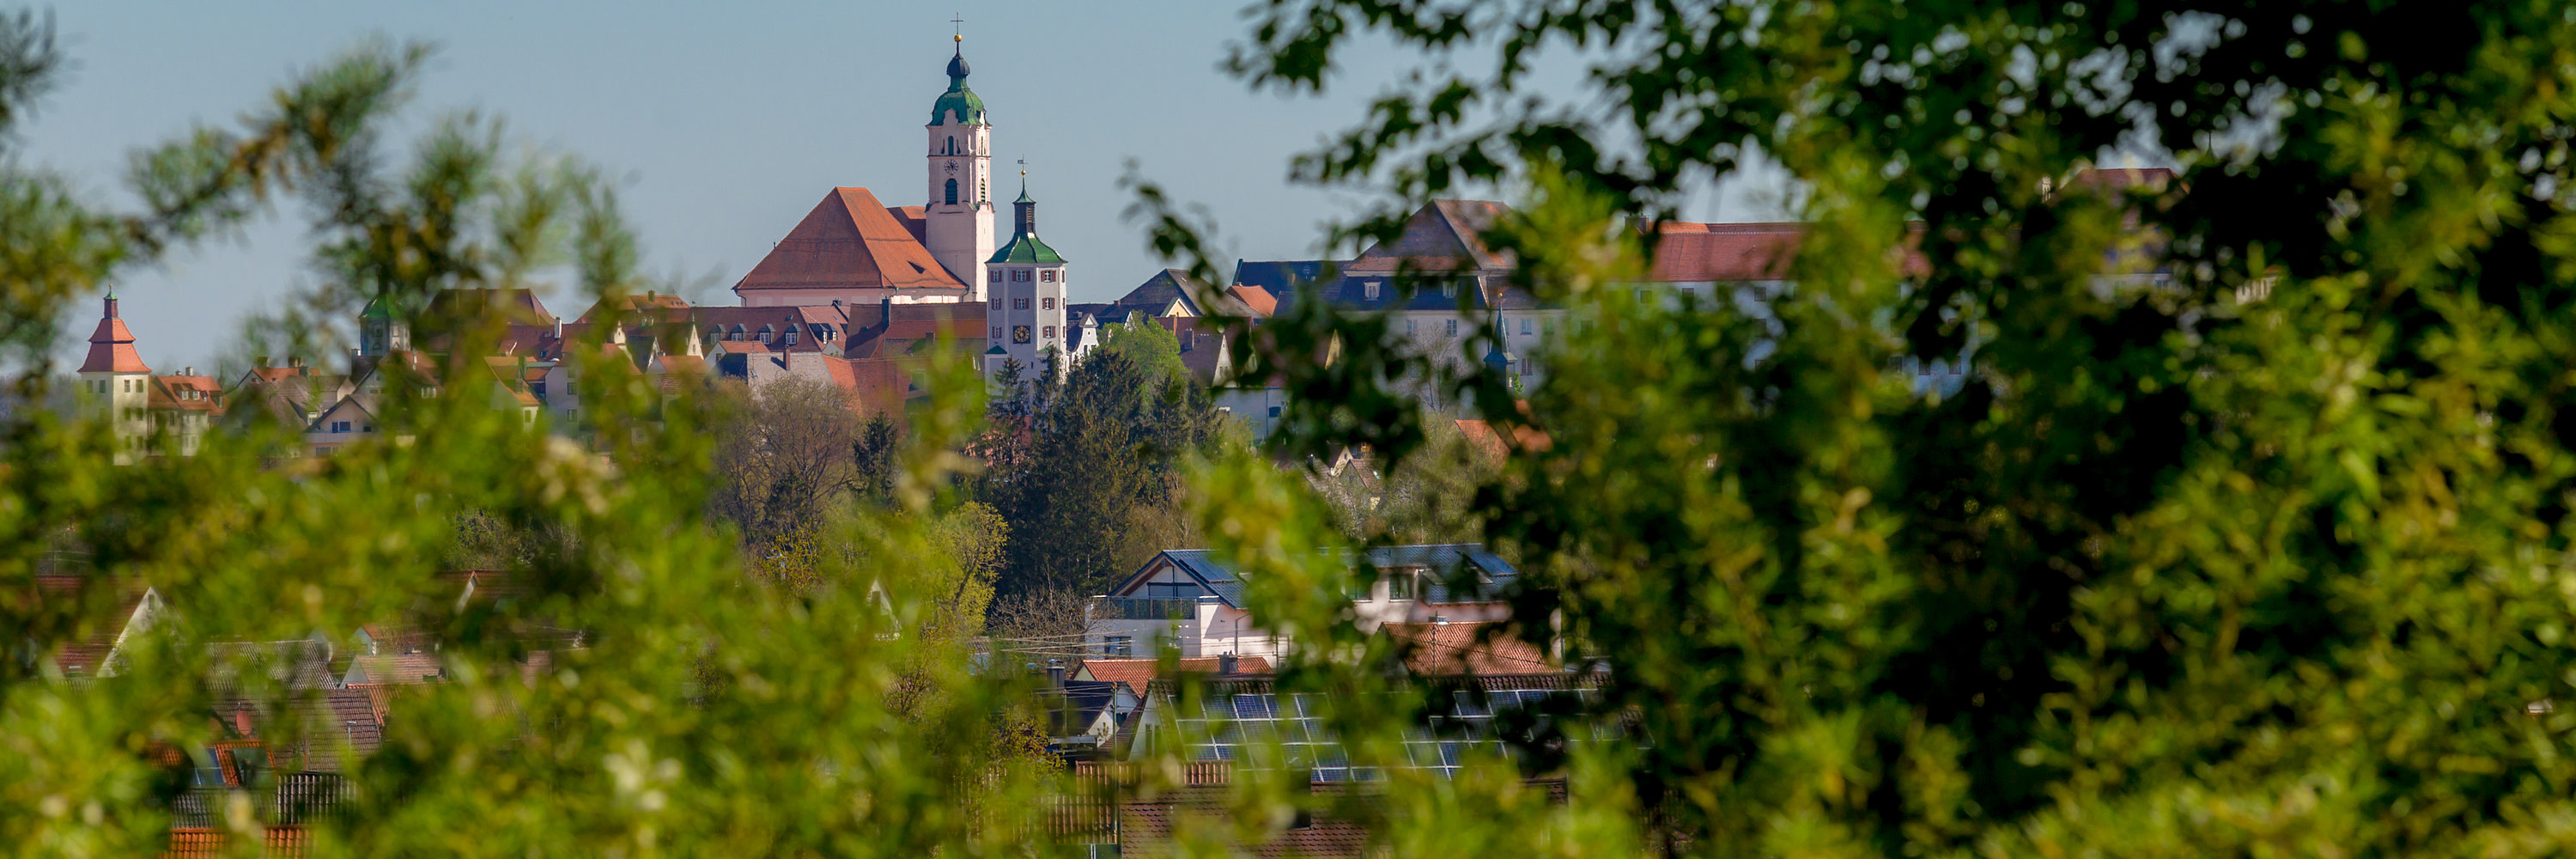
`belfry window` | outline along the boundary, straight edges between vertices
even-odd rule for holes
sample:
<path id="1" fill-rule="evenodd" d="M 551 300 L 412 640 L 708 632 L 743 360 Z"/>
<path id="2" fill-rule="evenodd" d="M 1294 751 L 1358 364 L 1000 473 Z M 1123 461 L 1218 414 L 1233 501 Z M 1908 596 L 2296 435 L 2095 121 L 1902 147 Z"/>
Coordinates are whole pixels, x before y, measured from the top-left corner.
<path id="1" fill-rule="evenodd" d="M 945 184 L 945 204 L 955 204 L 959 202 L 959 187 L 956 179 L 948 179 Z"/>

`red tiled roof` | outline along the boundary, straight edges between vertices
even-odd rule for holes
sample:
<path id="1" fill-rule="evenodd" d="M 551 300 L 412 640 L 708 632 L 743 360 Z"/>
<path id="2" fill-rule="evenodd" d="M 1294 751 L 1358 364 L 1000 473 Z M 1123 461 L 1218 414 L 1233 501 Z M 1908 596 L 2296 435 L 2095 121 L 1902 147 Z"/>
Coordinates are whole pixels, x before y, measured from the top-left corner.
<path id="1" fill-rule="evenodd" d="M 1079 670 L 1088 672 L 1091 679 L 1108 682 L 1125 683 L 1141 694 L 1150 681 L 1160 676 L 1160 660 L 1149 658 L 1129 659 L 1086 659 L 1079 665 Z M 1220 657 L 1181 658 L 1177 662 L 1177 674 L 1214 674 L 1219 670 Z M 1271 662 L 1261 656 L 1245 656 L 1238 659 L 1236 675 L 1265 675 L 1272 672 Z"/>
<path id="2" fill-rule="evenodd" d="M 926 243 L 926 206 L 887 207 L 888 214 L 894 218 L 918 241 Z"/>
<path id="3" fill-rule="evenodd" d="M 373 685 L 422 683 L 442 680 L 445 675 L 445 668 L 436 652 L 412 652 L 377 655 L 359 655 L 352 657 L 356 667 L 365 672 L 363 681 L 350 683 L 352 688 L 362 688 Z"/>
<path id="4" fill-rule="evenodd" d="M 1252 311 L 1251 315 L 1259 317 L 1268 317 L 1275 314 L 1278 300 L 1265 288 L 1255 285 L 1238 284 L 1228 288 L 1228 292 Z"/>
<path id="5" fill-rule="evenodd" d="M 1468 444 L 1478 453 L 1493 460 L 1502 460 L 1513 448 L 1544 452 L 1553 442 L 1545 432 L 1524 425 L 1516 429 L 1512 443 L 1507 444 L 1500 434 L 1488 421 L 1460 419 L 1453 422 L 1465 437 Z"/>
<path id="6" fill-rule="evenodd" d="M 853 409 L 862 413 L 884 413 L 899 419 L 903 415 L 906 396 L 910 388 L 910 377 L 904 368 L 892 359 L 862 358 L 856 359 L 828 358 L 825 365 L 834 385 L 848 394 Z"/>
<path id="7" fill-rule="evenodd" d="M 944 269 L 899 218 L 863 188 L 836 188 L 825 196 L 794 229 L 733 287 L 737 295 L 756 290 L 881 288 L 963 290 L 967 287 Z"/>
<path id="8" fill-rule="evenodd" d="M 155 409 L 206 412 L 215 415 L 223 414 L 221 387 L 214 378 L 207 376 L 181 375 L 154 376 L 147 399 L 148 407 Z"/>
<path id="9" fill-rule="evenodd" d="M 133 345 L 135 338 L 118 315 L 118 300 L 111 296 L 104 299 L 103 316 L 89 340 L 91 344 L 84 363 L 77 372 L 149 373 L 150 369 L 140 358 Z"/>
<path id="10" fill-rule="evenodd" d="M 1447 675 L 1558 674 L 1562 670 L 1545 652 L 1494 623 L 1405 624 L 1389 623 L 1380 628 L 1388 635 L 1409 646 L 1404 656 L 1408 670 L 1418 674 Z"/>
<path id="11" fill-rule="evenodd" d="M 1651 279 L 1661 282 L 1716 282 L 1781 279 L 1787 276 L 1806 227 L 1795 223 L 1710 224 L 1691 223 L 1667 223 L 1658 226 Z"/>

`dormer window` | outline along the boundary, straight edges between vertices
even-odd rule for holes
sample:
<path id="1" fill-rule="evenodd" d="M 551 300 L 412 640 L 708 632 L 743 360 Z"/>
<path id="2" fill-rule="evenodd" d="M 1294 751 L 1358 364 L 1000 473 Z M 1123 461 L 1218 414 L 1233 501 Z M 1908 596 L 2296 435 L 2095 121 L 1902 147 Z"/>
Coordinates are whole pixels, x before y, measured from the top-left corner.
<path id="1" fill-rule="evenodd" d="M 1376 300 L 1380 298 L 1382 285 L 1381 281 L 1365 281 L 1362 285 L 1363 296 L 1364 300 Z"/>

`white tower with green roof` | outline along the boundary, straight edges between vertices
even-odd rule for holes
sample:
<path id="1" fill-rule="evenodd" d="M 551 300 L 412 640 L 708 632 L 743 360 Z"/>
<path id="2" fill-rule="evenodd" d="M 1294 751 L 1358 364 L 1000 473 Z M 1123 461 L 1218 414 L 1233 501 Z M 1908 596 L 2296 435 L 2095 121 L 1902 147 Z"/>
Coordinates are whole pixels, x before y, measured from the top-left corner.
<path id="1" fill-rule="evenodd" d="M 994 252 L 994 206 L 989 188 L 991 129 L 982 100 L 966 85 L 970 68 L 962 58 L 962 35 L 956 37 L 958 48 L 947 68 L 950 86 L 936 101 L 928 128 L 928 195 L 924 211 L 926 244 L 933 257 L 970 289 L 971 300 L 986 300 L 988 280 L 982 262 Z"/>
<path id="2" fill-rule="evenodd" d="M 1015 202 L 1015 233 L 1013 239 L 983 262 L 991 280 L 987 311 L 991 347 L 987 351 L 987 375 L 998 373 L 1005 359 L 1019 361 L 1025 378 L 1038 378 L 1051 357 L 1060 375 L 1069 356 L 1066 346 L 1068 339 L 1066 297 L 1069 285 L 1065 259 L 1039 238 L 1035 220 L 1036 202 L 1027 194 L 1023 170 L 1021 194 Z"/>

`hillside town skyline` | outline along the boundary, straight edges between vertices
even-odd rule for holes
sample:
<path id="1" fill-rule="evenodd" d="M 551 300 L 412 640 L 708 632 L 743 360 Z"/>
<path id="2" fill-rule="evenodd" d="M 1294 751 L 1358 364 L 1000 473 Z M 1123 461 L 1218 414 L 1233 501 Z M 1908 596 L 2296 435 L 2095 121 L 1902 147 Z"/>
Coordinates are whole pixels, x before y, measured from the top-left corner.
<path id="1" fill-rule="evenodd" d="M 491 19 L 342 11 L 299 22 L 280 41 L 308 31 L 313 44 L 268 55 L 311 56 L 358 38 L 392 35 L 435 43 L 444 72 L 425 79 L 415 103 L 429 116 L 472 110 L 503 119 L 510 135 L 547 152 L 581 153 L 612 175 L 639 229 L 646 270 L 697 304 L 736 304 L 730 289 L 793 227 L 819 187 L 870 187 L 890 206 L 916 204 L 918 102 L 941 85 L 940 68 L 959 34 L 996 114 L 995 176 L 1014 182 L 1023 166 L 1049 207 L 1052 242 L 1083 263 L 1067 300 L 1110 303 L 1163 269 L 1122 214 L 1134 196 L 1119 184 L 1130 168 L 1214 215 L 1222 250 L 1249 261 L 1346 257 L 1358 248 L 1316 248 L 1320 224 L 1354 215 L 1368 202 L 1289 183 L 1282 165 L 1341 126 L 1357 99 L 1290 98 L 1251 91 L 1217 69 L 1235 21 L 1223 8 L 1157 4 L 1091 17 L 1008 3 L 887 17 L 819 7 L 806 12 L 841 22 L 867 60 L 855 67 L 809 50 L 796 13 L 724 18 L 720 28 L 744 40 L 709 40 L 698 84 L 632 87 L 597 84 L 604 77 L 651 80 L 676 74 L 653 55 L 691 38 L 687 19 L 634 22 L 633 45 L 552 42 L 544 53 L 517 50 L 549 29 L 577 24 L 534 12 L 529 34 L 502 33 Z M 207 119 L 179 94 L 225 82 L 235 91 L 261 86 L 278 67 L 207 55 L 184 11 L 136 26 L 63 10 L 63 26 L 89 57 L 26 134 L 29 151 L 83 183 L 109 186 L 125 166 L 125 145 Z M 303 212 L 283 204 L 249 226 L 240 240 L 190 249 L 114 283 L 144 358 L 155 366 L 215 366 L 230 357 L 242 323 L 313 279 L 302 252 Z M 1701 221 L 1780 220 L 1784 215 L 1762 189 L 1733 187 L 1688 212 Z M 91 317 L 61 319 L 54 358 L 64 370 L 79 364 Z M 1189 116 L 1171 122 L 1103 123 L 1092 120 L 1155 104 L 1188 105 Z M 1118 27 L 1122 49 L 1047 38 L 1051 33 Z M 559 275 L 534 284 L 541 298 L 563 304 L 584 299 Z M 1360 54 L 1345 61 L 1358 76 L 1398 58 Z M 202 80 L 177 88 L 167 82 L 181 66 Z M 530 74 L 556 80 L 557 87 L 513 87 Z M 1466 197 L 1506 200 L 1503 189 L 1477 189 Z M 675 93 L 667 103 L 638 92 Z"/>

